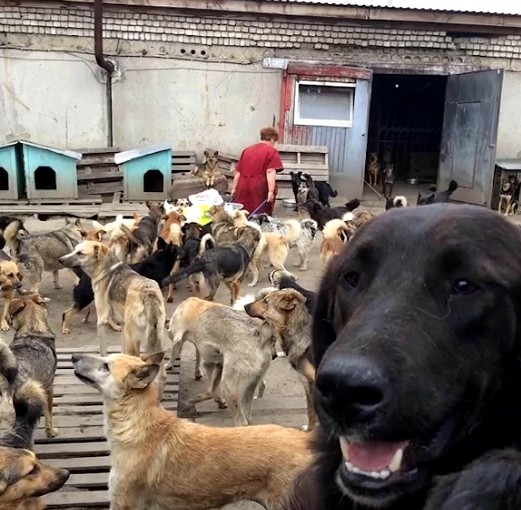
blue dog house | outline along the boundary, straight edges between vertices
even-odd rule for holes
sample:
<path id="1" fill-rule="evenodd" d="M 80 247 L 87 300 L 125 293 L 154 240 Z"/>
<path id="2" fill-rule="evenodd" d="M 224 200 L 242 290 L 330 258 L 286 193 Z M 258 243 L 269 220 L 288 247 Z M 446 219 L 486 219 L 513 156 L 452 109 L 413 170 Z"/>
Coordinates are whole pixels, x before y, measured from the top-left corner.
<path id="1" fill-rule="evenodd" d="M 121 167 L 123 174 L 123 187 L 125 200 L 163 200 L 167 198 L 170 190 L 172 178 L 172 150 L 170 144 L 162 144 L 157 146 L 145 147 L 115 154 L 115 162 Z"/>
<path id="2" fill-rule="evenodd" d="M 17 141 L 14 141 L 0 146 L 0 199 L 7 199 L 16 200 L 20 198 L 24 192 L 25 186 L 22 160 L 19 156 L 19 145 Z"/>
<path id="3" fill-rule="evenodd" d="M 43 199 L 47 198 L 60 199 L 71 199 L 78 198 L 76 162 L 82 158 L 82 154 L 66 150 L 61 150 L 36 144 L 28 141 L 20 141 L 23 151 L 23 162 L 27 195 L 27 199 Z"/>

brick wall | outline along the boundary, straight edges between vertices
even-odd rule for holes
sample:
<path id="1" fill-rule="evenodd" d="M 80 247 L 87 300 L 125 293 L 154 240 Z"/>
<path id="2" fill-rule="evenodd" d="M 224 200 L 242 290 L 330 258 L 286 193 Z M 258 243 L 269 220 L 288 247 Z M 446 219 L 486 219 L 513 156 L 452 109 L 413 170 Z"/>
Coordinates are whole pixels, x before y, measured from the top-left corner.
<path id="1" fill-rule="evenodd" d="M 234 19 L 214 17 L 195 17 L 139 13 L 134 9 L 129 12 L 105 11 L 104 34 L 107 39 L 131 41 L 175 43 L 193 45 L 256 48 L 287 51 L 294 50 L 321 52 L 376 50 L 423 51 L 430 53 L 517 60 L 521 59 L 521 36 L 509 36 L 489 38 L 462 38 L 454 39 L 442 31 L 420 31 L 351 26 L 345 24 L 307 23 L 284 21 L 258 21 L 250 19 Z M 4 41 L 9 44 L 9 34 L 31 34 L 51 36 L 68 36 L 93 37 L 93 16 L 91 10 L 60 8 L 43 8 L 4 6 L 0 8 L 0 33 L 5 32 Z"/>

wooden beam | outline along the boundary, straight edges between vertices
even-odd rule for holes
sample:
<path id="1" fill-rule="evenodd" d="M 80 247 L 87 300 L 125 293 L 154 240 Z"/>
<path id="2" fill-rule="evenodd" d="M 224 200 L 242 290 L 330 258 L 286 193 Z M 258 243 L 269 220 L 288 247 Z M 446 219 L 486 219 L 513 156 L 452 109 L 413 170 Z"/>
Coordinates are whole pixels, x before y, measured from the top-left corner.
<path id="1" fill-rule="evenodd" d="M 296 63 L 290 63 L 287 70 L 288 74 L 303 76 L 338 78 L 357 79 L 371 79 L 371 71 L 368 69 L 333 65 Z"/>
<path id="2" fill-rule="evenodd" d="M 198 11 L 202 14 L 220 13 L 224 15 L 234 14 L 241 15 L 298 17 L 313 19 L 317 21 L 321 19 L 346 24 L 352 21 L 367 22 L 386 22 L 396 24 L 412 23 L 418 25 L 428 24 L 439 30 L 454 30 L 454 26 L 472 26 L 474 31 L 481 30 L 487 34 L 496 29 L 512 34 L 521 34 L 521 16 L 443 11 L 420 10 L 392 8 L 381 8 L 312 4 L 280 3 L 276 2 L 241 0 L 104 0 L 106 7 L 137 8 L 144 10 L 168 10 Z M 93 0 L 0 0 L 1 4 L 16 5 L 33 5 L 49 7 L 60 5 L 82 4 L 86 6 L 93 6 Z"/>

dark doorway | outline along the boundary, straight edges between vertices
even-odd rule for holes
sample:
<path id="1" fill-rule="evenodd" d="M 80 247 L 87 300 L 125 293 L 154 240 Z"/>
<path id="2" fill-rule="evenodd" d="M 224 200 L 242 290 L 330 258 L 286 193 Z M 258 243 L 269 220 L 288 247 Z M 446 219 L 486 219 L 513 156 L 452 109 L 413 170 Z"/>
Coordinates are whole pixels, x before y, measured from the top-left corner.
<path id="1" fill-rule="evenodd" d="M 437 179 L 443 121 L 445 94 L 447 78 L 443 76 L 376 74 L 373 77 L 367 154 L 376 152 L 381 166 L 385 162 L 393 163 L 398 181 L 413 178 L 425 183 L 435 183 Z"/>
<path id="2" fill-rule="evenodd" d="M 163 173 L 156 169 L 153 169 L 146 172 L 143 177 L 143 184 L 144 192 L 149 193 L 164 193 L 164 178 Z"/>
<path id="3" fill-rule="evenodd" d="M 8 191 L 9 189 L 9 177 L 8 173 L 6 169 L 2 167 L 0 167 L 0 191 Z"/>
<path id="4" fill-rule="evenodd" d="M 34 174 L 35 190 L 57 190 L 56 177 L 56 173 L 51 167 L 45 166 L 40 166 L 35 170 Z"/>

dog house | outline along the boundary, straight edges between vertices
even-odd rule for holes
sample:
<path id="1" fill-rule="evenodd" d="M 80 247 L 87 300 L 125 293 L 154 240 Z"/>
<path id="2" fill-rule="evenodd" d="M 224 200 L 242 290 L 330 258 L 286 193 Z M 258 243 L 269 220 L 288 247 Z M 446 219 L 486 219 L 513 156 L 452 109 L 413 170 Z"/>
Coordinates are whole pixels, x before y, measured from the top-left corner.
<path id="1" fill-rule="evenodd" d="M 15 141 L 0 146 L 0 199 L 15 200 L 21 198 L 25 188 L 23 167 L 22 160 L 19 153 L 19 143 Z"/>
<path id="2" fill-rule="evenodd" d="M 167 198 L 170 190 L 172 178 L 172 150 L 169 144 L 163 144 L 155 146 L 140 148 L 115 154 L 115 161 L 120 167 L 123 173 L 123 187 L 125 200 L 163 200 Z"/>
<path id="3" fill-rule="evenodd" d="M 40 145 L 25 141 L 19 141 L 22 147 L 23 161 L 27 198 L 32 199 L 50 198 L 55 199 L 73 199 L 78 198 L 77 179 L 77 161 L 83 157 L 80 153 Z"/>

